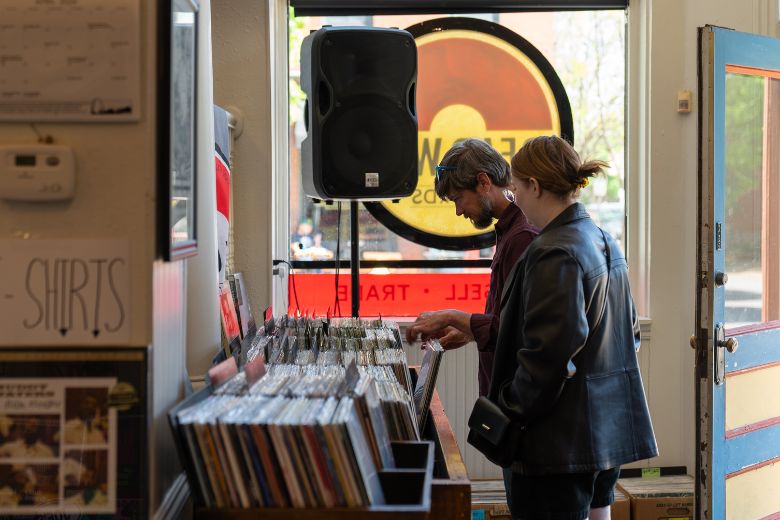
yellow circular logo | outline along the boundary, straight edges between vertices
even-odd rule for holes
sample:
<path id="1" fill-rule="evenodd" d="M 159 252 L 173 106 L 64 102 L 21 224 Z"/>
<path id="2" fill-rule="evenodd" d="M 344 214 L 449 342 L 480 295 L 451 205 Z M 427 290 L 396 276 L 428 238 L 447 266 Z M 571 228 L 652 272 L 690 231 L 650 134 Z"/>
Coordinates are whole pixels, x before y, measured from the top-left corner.
<path id="1" fill-rule="evenodd" d="M 434 190 L 435 167 L 449 148 L 460 139 L 475 137 L 485 139 L 509 161 L 527 139 L 539 135 L 559 134 L 573 139 L 571 111 L 561 82 L 543 55 L 523 38 L 502 26 L 481 20 L 464 18 L 442 18 L 421 23 L 406 29 L 415 35 L 418 52 L 418 77 L 416 98 L 418 122 L 418 185 L 413 195 L 397 201 L 365 204 L 378 220 L 403 237 L 429 247 L 458 250 L 488 247 L 495 241 L 492 229 L 478 230 L 467 220 L 456 216 L 453 203 L 440 200 Z"/>

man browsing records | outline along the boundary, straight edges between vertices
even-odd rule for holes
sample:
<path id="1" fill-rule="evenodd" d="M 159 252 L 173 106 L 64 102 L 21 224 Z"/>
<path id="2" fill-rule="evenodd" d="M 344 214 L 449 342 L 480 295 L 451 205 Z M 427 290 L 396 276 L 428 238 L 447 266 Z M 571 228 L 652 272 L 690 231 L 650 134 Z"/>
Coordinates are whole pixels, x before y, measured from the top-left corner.
<path id="1" fill-rule="evenodd" d="M 484 313 L 469 313 L 455 309 L 449 309 L 423 313 L 405 330 L 408 343 L 414 341 L 420 336 L 424 339 L 431 337 L 438 337 L 443 348 L 447 350 L 459 348 L 471 341 L 475 341 L 479 354 L 478 378 L 480 395 L 486 395 L 489 389 L 496 338 L 499 326 L 500 300 L 505 280 L 513 267 L 539 230 L 529 223 L 521 210 L 512 203 L 513 197 L 510 188 L 511 177 L 508 163 L 497 151 L 484 141 L 477 139 L 467 139 L 457 143 L 447 151 L 441 162 L 436 168 L 435 191 L 442 200 L 451 200 L 455 205 L 456 214 L 470 220 L 477 229 L 489 228 L 495 218 L 496 247 L 491 267 L 490 285 Z"/>

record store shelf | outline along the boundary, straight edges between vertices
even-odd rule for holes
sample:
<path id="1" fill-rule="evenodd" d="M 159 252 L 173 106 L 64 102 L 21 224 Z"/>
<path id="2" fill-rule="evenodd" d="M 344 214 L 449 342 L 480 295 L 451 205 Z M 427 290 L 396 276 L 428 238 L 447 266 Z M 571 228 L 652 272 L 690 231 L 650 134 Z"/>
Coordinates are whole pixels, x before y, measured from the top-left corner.
<path id="1" fill-rule="evenodd" d="M 423 436 L 428 442 L 413 442 L 393 443 L 394 456 L 405 468 L 383 471 L 382 485 L 386 495 L 404 504 L 375 506 L 363 508 L 257 509 L 208 509 L 195 506 L 195 518 L 199 520 L 225 520 L 290 519 L 354 520 L 368 518 L 372 520 L 427 519 L 468 519 L 471 515 L 471 497 L 470 484 L 455 436 L 450 426 L 437 392 L 434 392 L 430 408 L 430 416 Z M 430 470 L 425 467 L 432 464 L 432 479 Z"/>

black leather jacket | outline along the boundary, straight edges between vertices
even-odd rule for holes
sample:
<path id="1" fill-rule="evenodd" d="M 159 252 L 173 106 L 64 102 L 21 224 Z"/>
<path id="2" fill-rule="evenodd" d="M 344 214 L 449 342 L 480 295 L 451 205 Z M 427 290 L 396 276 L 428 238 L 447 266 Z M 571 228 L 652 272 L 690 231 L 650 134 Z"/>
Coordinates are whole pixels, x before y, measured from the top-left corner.
<path id="1" fill-rule="evenodd" d="M 529 475 L 599 471 L 657 455 L 657 448 L 642 384 L 636 353 L 639 347 L 639 329 L 635 308 L 630 292 L 626 261 L 617 243 L 593 223 L 582 204 L 574 203 L 553 220 L 531 244 L 516 265 L 504 288 L 492 381 L 489 397 L 523 430 L 513 471 Z M 606 249 L 609 243 L 611 269 L 608 276 Z"/>

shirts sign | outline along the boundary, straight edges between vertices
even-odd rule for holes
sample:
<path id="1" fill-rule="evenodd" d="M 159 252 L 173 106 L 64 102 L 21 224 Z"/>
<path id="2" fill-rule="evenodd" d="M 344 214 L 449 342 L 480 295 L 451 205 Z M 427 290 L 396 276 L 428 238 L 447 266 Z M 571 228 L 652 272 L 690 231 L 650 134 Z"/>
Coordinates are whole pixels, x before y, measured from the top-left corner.
<path id="1" fill-rule="evenodd" d="M 17 345 L 44 344 L 48 345 L 67 344 L 89 345 L 126 344 L 129 337 L 129 262 L 128 245 L 125 240 L 0 240 L 0 315 L 3 325 L 0 329 L 0 344 Z"/>

